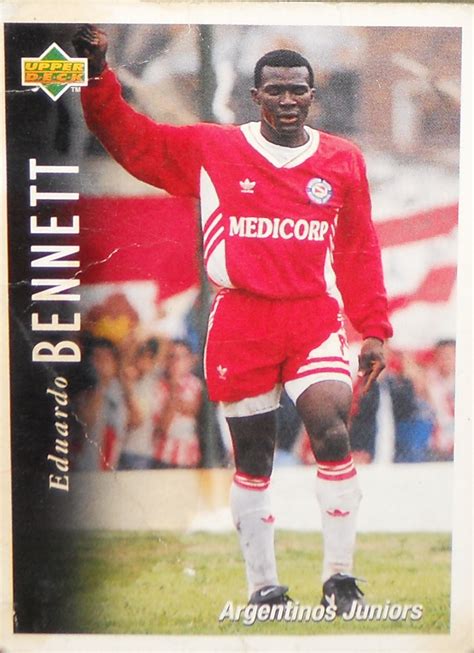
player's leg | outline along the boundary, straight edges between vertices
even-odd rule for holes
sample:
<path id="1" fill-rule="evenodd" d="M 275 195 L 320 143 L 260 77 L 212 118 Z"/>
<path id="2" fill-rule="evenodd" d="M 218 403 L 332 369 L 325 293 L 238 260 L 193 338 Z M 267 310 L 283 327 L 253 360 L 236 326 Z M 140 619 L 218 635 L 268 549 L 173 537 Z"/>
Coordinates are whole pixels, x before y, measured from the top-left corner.
<path id="1" fill-rule="evenodd" d="M 344 331 L 340 330 L 331 334 L 321 345 L 313 349 L 306 355 L 289 361 L 285 373 L 285 388 L 295 404 L 307 430 L 317 465 L 317 497 L 321 511 L 324 551 L 322 578 L 324 584 L 335 579 L 342 581 L 342 596 L 349 596 L 349 608 L 353 599 L 359 599 L 361 594 L 353 580 L 347 585 L 347 575 L 351 575 L 356 533 L 356 519 L 361 496 L 356 472 L 350 451 L 348 423 L 352 397 L 352 386 Z"/>
<path id="2" fill-rule="evenodd" d="M 348 419 L 351 403 L 351 391 L 348 385 L 337 381 L 325 381 L 316 383 L 305 390 L 297 400 L 296 405 L 305 425 L 317 463 L 317 495 L 321 510 L 324 543 L 323 582 L 335 573 L 352 573 L 353 555 L 355 544 L 357 511 L 361 496 L 356 471 L 351 457 L 348 430 Z"/>
<path id="3" fill-rule="evenodd" d="M 278 591 L 274 592 L 273 587 L 278 585 L 274 547 L 274 521 L 270 501 L 270 484 L 276 436 L 276 411 L 279 405 L 281 386 L 279 382 L 280 366 L 283 356 L 278 344 L 278 320 L 275 316 L 275 304 L 236 290 L 221 292 L 216 298 L 210 316 L 205 359 L 207 386 L 212 400 L 221 402 L 231 432 L 236 466 L 230 497 L 232 515 L 237 529 L 245 562 L 248 584 L 249 598 L 256 602 L 254 594 L 263 591 L 262 600 L 267 603 L 278 601 Z"/>
<path id="4" fill-rule="evenodd" d="M 233 520 L 239 535 L 240 543 L 245 562 L 249 598 L 254 602 L 281 602 L 287 588 L 279 585 L 274 548 L 274 518 L 271 505 L 270 485 L 276 437 L 276 410 L 250 415 L 242 415 L 250 410 L 253 401 L 256 410 L 263 399 L 258 398 L 223 405 L 232 438 L 236 468 L 231 489 L 230 501 Z M 269 403 L 264 398 L 263 403 Z"/>
<path id="5" fill-rule="evenodd" d="M 350 451 L 348 428 L 348 420 L 352 395 L 350 387 L 346 384 L 338 381 L 326 381 L 316 383 L 305 390 L 298 398 L 296 402 L 297 409 L 302 418 L 309 436 L 317 464 L 317 495 L 321 512 L 324 551 L 322 576 L 323 586 L 323 604 L 334 603 L 339 614 L 349 610 L 354 600 L 360 602 L 362 594 L 352 575 L 354 553 L 356 537 L 357 515 L 361 495 L 356 472 Z"/>
<path id="6" fill-rule="evenodd" d="M 237 417 L 226 417 L 227 422 L 231 433 L 236 469 L 249 476 L 270 478 L 272 472 L 276 435 L 276 410 L 261 414 Z"/>

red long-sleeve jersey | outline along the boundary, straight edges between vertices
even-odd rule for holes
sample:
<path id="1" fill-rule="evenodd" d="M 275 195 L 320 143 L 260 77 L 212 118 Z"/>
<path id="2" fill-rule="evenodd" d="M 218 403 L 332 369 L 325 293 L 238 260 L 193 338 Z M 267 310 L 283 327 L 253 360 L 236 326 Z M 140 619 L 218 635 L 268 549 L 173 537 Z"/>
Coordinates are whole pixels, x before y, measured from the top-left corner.
<path id="1" fill-rule="evenodd" d="M 303 147 L 283 148 L 267 142 L 260 133 L 259 123 L 249 123 L 239 127 L 210 124 L 179 126 L 159 124 L 133 110 L 122 98 L 120 84 L 111 70 L 107 69 L 98 80 L 93 80 L 82 91 L 82 101 L 87 125 L 116 160 L 134 176 L 171 194 L 192 196 L 200 199 L 204 257 L 207 272 L 213 282 L 223 287 L 244 289 L 257 295 L 276 299 L 336 296 L 356 329 L 365 337 L 372 336 L 383 339 L 391 335 L 378 241 L 371 220 L 371 204 L 363 157 L 357 147 L 346 140 L 307 127 L 308 141 Z"/>

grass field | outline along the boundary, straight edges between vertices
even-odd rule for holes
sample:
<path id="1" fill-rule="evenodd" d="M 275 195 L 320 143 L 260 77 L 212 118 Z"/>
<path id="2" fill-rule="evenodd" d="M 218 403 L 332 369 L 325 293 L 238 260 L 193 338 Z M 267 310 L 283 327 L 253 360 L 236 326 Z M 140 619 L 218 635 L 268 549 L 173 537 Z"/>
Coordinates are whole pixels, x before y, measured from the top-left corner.
<path id="1" fill-rule="evenodd" d="M 358 537 L 357 571 L 370 582 L 363 585 L 368 603 L 422 604 L 425 610 L 420 621 L 345 621 L 296 623 L 275 622 L 257 623 L 252 626 L 226 621 L 219 623 L 218 618 L 226 602 L 232 600 L 235 605 L 247 603 L 243 567 L 235 534 L 95 533 L 67 535 L 75 552 L 77 572 L 65 577 L 72 587 L 64 587 L 68 605 L 62 605 L 69 617 L 68 624 L 63 622 L 66 632 L 150 634 L 277 634 L 294 635 L 378 633 L 447 633 L 449 629 L 450 579 L 450 536 L 445 534 L 363 534 Z M 290 586 L 290 597 L 302 605 L 318 605 L 320 598 L 321 535 L 283 531 L 276 534 L 280 580 Z"/>

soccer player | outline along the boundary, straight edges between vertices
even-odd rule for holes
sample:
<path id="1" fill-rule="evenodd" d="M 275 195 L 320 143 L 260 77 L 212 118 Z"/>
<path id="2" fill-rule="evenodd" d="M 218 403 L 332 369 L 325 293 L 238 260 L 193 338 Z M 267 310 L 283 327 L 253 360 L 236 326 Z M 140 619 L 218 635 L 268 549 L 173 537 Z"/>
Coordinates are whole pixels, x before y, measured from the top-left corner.
<path id="1" fill-rule="evenodd" d="M 324 546 L 322 603 L 335 605 L 340 614 L 363 596 L 352 573 L 356 528 L 356 516 L 361 495 L 350 451 L 347 425 L 352 393 L 347 344 L 341 314 L 342 307 L 363 338 L 359 371 L 369 387 L 384 367 L 383 342 L 391 335 L 378 241 L 371 220 L 371 207 L 364 162 L 360 151 L 350 142 L 304 125 L 315 93 L 310 62 L 294 51 L 280 50 L 267 53 L 256 63 L 252 100 L 260 107 L 260 121 L 237 126 L 206 124 L 179 126 L 159 124 L 133 110 L 122 98 L 120 84 L 106 62 L 107 38 L 102 30 L 88 24 L 80 28 L 73 40 L 78 55 L 88 57 L 91 80 L 81 92 L 87 125 L 114 158 L 133 175 L 172 194 L 200 198 L 205 265 L 210 279 L 221 288 L 210 311 L 205 357 L 206 378 L 211 399 L 222 403 L 232 436 L 236 468 L 231 491 L 231 509 L 245 561 L 249 599 L 252 604 L 286 603 L 288 587 L 279 583 L 274 550 L 274 521 L 270 501 L 270 481 L 275 443 L 276 415 L 282 385 L 295 404 L 309 435 L 317 464 L 317 498 L 321 509 Z"/>

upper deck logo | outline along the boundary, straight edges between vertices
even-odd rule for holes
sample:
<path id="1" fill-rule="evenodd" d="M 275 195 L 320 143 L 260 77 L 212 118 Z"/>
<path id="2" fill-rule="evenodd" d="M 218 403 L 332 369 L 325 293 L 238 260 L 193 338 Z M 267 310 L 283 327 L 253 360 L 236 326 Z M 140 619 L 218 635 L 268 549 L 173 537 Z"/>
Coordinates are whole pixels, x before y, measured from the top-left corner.
<path id="1" fill-rule="evenodd" d="M 87 59 L 70 57 L 54 42 L 38 57 L 22 57 L 21 61 L 22 73 L 22 86 L 31 86 L 41 88 L 54 102 L 65 93 L 70 86 L 87 86 L 88 78 Z"/>
<path id="2" fill-rule="evenodd" d="M 331 184 L 325 180 L 321 178 L 312 178 L 308 183 L 306 187 L 306 191 L 308 196 L 310 200 L 317 204 L 326 204 L 331 198 L 333 194 L 333 190 Z"/>

